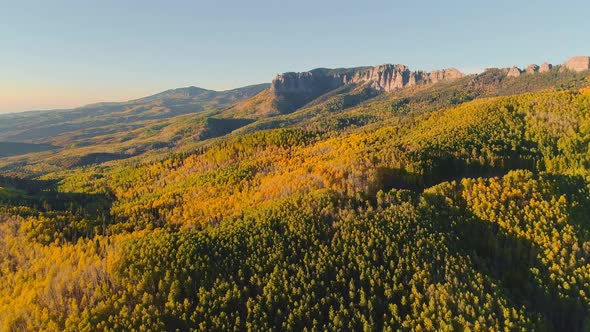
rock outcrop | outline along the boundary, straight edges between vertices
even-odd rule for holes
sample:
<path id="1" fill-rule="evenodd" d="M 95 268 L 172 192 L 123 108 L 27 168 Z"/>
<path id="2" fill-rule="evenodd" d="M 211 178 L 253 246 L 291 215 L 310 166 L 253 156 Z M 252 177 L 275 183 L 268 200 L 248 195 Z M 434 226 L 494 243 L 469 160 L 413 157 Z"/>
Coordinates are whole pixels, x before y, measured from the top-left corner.
<path id="1" fill-rule="evenodd" d="M 535 64 L 530 64 L 526 69 L 526 73 L 529 74 L 533 74 L 539 71 L 539 66 Z"/>
<path id="2" fill-rule="evenodd" d="M 510 68 L 504 68 L 507 77 L 518 77 L 522 74 L 524 73 L 528 74 L 545 73 L 550 71 L 552 67 L 552 65 L 546 62 L 539 66 L 535 64 L 531 64 L 523 71 L 518 68 L 519 67 L 514 66 Z"/>
<path id="3" fill-rule="evenodd" d="M 539 69 L 539 73 L 544 73 L 548 72 L 552 69 L 553 65 L 546 62 L 542 64 Z"/>
<path id="4" fill-rule="evenodd" d="M 510 77 L 518 77 L 522 74 L 521 73 L 520 69 L 514 66 L 508 70 L 507 76 Z"/>
<path id="5" fill-rule="evenodd" d="M 578 72 L 589 70 L 590 70 L 590 57 L 588 56 L 576 56 L 571 58 L 563 64 L 563 68 L 573 71 Z"/>

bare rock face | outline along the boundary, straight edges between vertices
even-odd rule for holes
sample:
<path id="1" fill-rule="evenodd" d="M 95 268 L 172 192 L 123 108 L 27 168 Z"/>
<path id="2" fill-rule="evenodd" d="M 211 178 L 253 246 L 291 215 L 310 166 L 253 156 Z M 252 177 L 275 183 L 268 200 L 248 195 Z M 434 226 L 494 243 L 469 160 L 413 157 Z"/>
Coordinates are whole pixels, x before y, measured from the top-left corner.
<path id="1" fill-rule="evenodd" d="M 521 73 L 520 69 L 514 66 L 508 70 L 507 77 L 518 77 L 522 74 Z"/>
<path id="2" fill-rule="evenodd" d="M 543 73 L 548 72 L 552 69 L 552 65 L 546 62 L 542 64 L 539 69 L 539 73 Z"/>
<path id="3" fill-rule="evenodd" d="M 341 77 L 334 75 L 326 74 L 324 68 L 311 71 L 298 73 L 290 72 L 278 75 L 272 82 L 269 90 L 274 97 L 274 105 L 279 112 L 284 113 L 290 112 L 323 94 L 338 87 L 343 85 Z"/>
<path id="4" fill-rule="evenodd" d="M 465 75 L 458 70 L 454 68 L 450 68 L 446 69 L 433 71 L 428 74 L 428 77 L 431 83 L 436 83 L 440 81 L 447 81 L 454 80 L 460 78 L 461 78 Z"/>
<path id="5" fill-rule="evenodd" d="M 572 71 L 579 72 L 583 71 L 590 70 L 590 57 L 586 56 L 576 56 L 571 58 L 563 64 L 564 68 Z"/>
<path id="6" fill-rule="evenodd" d="M 536 73 L 539 69 L 539 66 L 535 64 L 530 64 L 526 69 L 526 73 L 528 74 L 532 74 Z"/>
<path id="7" fill-rule="evenodd" d="M 290 72 L 288 73 L 280 74 L 272 81 L 271 90 L 274 94 L 295 93 L 302 93 L 307 94 L 319 90 L 328 90 L 336 88 L 340 85 L 340 81 L 338 77 L 334 77 L 311 72 L 302 72 L 300 73 Z"/>
<path id="8" fill-rule="evenodd" d="M 434 83 L 451 80 L 463 77 L 462 73 L 455 68 L 434 71 L 430 72 L 420 71 L 410 71 L 408 67 L 404 65 L 398 65 L 386 64 L 371 68 L 367 70 L 358 71 L 351 76 L 343 76 L 343 84 L 362 83 L 372 82 L 372 87 L 380 91 L 390 92 L 394 90 L 417 85 L 422 84 Z"/>
<path id="9" fill-rule="evenodd" d="M 458 70 L 453 68 L 429 72 L 421 71 L 410 71 L 407 66 L 398 64 L 385 64 L 369 68 L 357 68 L 342 70 L 339 72 L 332 72 L 329 70 L 316 70 L 308 72 L 296 73 L 286 73 L 278 75 L 273 81 L 271 85 L 271 90 L 274 94 L 289 93 L 308 93 L 318 89 L 323 90 L 330 90 L 346 84 L 355 84 L 372 82 L 372 86 L 377 90 L 387 92 L 406 87 L 420 84 L 435 83 L 442 81 L 453 80 L 465 76 Z"/>
<path id="10" fill-rule="evenodd" d="M 372 87 L 380 91 L 390 91 L 410 85 L 414 85 L 422 78 L 416 77 L 416 73 L 411 73 L 407 66 L 401 65 L 384 64 L 384 65 L 376 66 L 367 70 L 356 71 L 353 75 L 344 75 L 342 80 L 343 84 L 365 83 L 371 81 L 372 83 Z"/>

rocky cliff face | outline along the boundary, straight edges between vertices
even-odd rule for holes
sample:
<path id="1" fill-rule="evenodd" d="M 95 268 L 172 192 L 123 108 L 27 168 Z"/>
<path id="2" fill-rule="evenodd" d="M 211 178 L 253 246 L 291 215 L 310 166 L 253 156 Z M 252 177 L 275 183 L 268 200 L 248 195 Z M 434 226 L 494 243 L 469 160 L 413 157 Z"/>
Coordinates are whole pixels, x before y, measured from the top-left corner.
<path id="1" fill-rule="evenodd" d="M 455 68 L 434 71 L 430 72 L 418 71 L 410 71 L 408 67 L 400 64 L 386 64 L 369 68 L 355 68 L 338 71 L 322 70 L 316 70 L 308 72 L 296 73 L 287 73 L 278 75 L 273 81 L 271 87 L 271 91 L 276 94 L 297 92 L 300 93 L 309 93 L 319 88 L 330 90 L 346 84 L 359 84 L 371 82 L 373 87 L 378 90 L 387 92 L 406 87 L 420 84 L 435 83 L 442 81 L 455 79 L 463 77 L 462 73 Z"/>
<path id="2" fill-rule="evenodd" d="M 343 84 L 359 84 L 370 82 L 372 83 L 372 87 L 380 91 L 390 91 L 408 86 L 415 85 L 417 80 L 416 75 L 420 79 L 420 73 L 410 72 L 407 66 L 386 64 L 384 65 L 378 66 L 365 70 L 355 72 L 353 75 L 344 75 L 342 79 Z"/>
<path id="3" fill-rule="evenodd" d="M 329 91 L 337 88 L 343 85 L 342 78 L 338 75 L 326 73 L 327 70 L 319 69 L 308 72 L 295 73 L 291 72 L 278 75 L 271 83 L 270 91 L 273 99 L 273 107 L 280 113 L 288 113 Z"/>
<path id="4" fill-rule="evenodd" d="M 334 89 L 342 85 L 342 79 L 337 75 L 327 75 L 318 70 L 314 71 L 297 73 L 291 72 L 278 75 L 271 83 L 271 92 L 276 95 L 296 93 L 301 94 L 313 94 Z"/>
<path id="5" fill-rule="evenodd" d="M 309 72 L 295 73 L 291 72 L 278 75 L 273 81 L 270 89 L 279 107 L 285 108 L 285 111 L 296 108 L 331 90 L 350 84 L 370 84 L 370 87 L 378 91 L 388 92 L 412 86 L 451 80 L 463 77 L 461 72 L 453 68 L 429 72 L 421 71 L 412 71 L 406 66 L 398 64 L 385 64 L 380 66 L 345 69 L 317 69 Z"/>
<path id="6" fill-rule="evenodd" d="M 387 92 L 406 87 L 420 84 L 435 83 L 446 80 L 450 80 L 462 77 L 462 73 L 456 69 L 451 69 L 439 70 L 428 73 L 423 71 L 410 71 L 408 67 L 403 65 L 398 65 L 386 64 L 361 71 L 357 71 L 354 75 L 349 77 L 345 75 L 342 81 L 344 84 L 359 83 L 366 83 L 371 82 L 374 89 Z"/>

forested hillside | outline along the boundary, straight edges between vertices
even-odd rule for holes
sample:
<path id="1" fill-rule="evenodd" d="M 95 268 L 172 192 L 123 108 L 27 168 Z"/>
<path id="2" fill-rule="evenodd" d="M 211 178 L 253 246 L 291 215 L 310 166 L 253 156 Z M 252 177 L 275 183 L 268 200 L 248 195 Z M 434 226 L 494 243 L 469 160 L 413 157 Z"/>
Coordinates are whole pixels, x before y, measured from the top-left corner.
<path id="1" fill-rule="evenodd" d="M 144 127 L 78 139 L 64 138 L 70 149 L 3 158 L 0 167 L 0 331 L 180 330 L 219 331 L 263 330 L 464 331 L 590 331 L 590 71 L 574 72 L 557 67 L 547 72 L 508 77 L 501 68 L 448 81 L 418 85 L 385 92 L 364 83 L 336 87 L 288 112 L 273 112 L 270 89 L 227 108 L 151 121 Z"/>

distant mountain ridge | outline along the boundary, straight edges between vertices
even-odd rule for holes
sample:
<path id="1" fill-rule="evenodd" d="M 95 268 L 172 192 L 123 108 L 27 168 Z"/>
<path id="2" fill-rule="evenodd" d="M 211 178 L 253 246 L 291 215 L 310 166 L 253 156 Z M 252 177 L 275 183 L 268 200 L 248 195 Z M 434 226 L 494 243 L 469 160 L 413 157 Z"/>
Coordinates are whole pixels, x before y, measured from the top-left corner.
<path id="1" fill-rule="evenodd" d="M 237 99 L 246 98 L 252 96 L 253 93 L 257 93 L 266 88 L 270 85 L 267 83 L 263 83 L 261 84 L 251 85 L 234 89 L 219 91 L 206 89 L 193 86 L 171 89 L 149 96 L 133 100 L 136 102 L 140 102 L 159 99 L 184 99 L 199 98 L 200 100 L 211 101 L 218 99 Z M 224 103 L 219 103 L 220 105 L 224 105 Z"/>
<path id="2" fill-rule="evenodd" d="M 50 136 L 55 136 L 78 130 L 103 128 L 94 133 L 99 134 L 107 130 L 106 126 L 137 123 L 145 120 L 164 119 L 180 115 L 226 108 L 235 103 L 253 96 L 268 88 L 269 84 L 258 84 L 225 91 L 215 91 L 194 87 L 190 87 L 167 90 L 151 96 L 125 102 L 109 102 L 92 104 L 69 110 L 39 111 L 8 114 L 0 114 L 0 140 L 19 142 L 36 142 Z"/>

